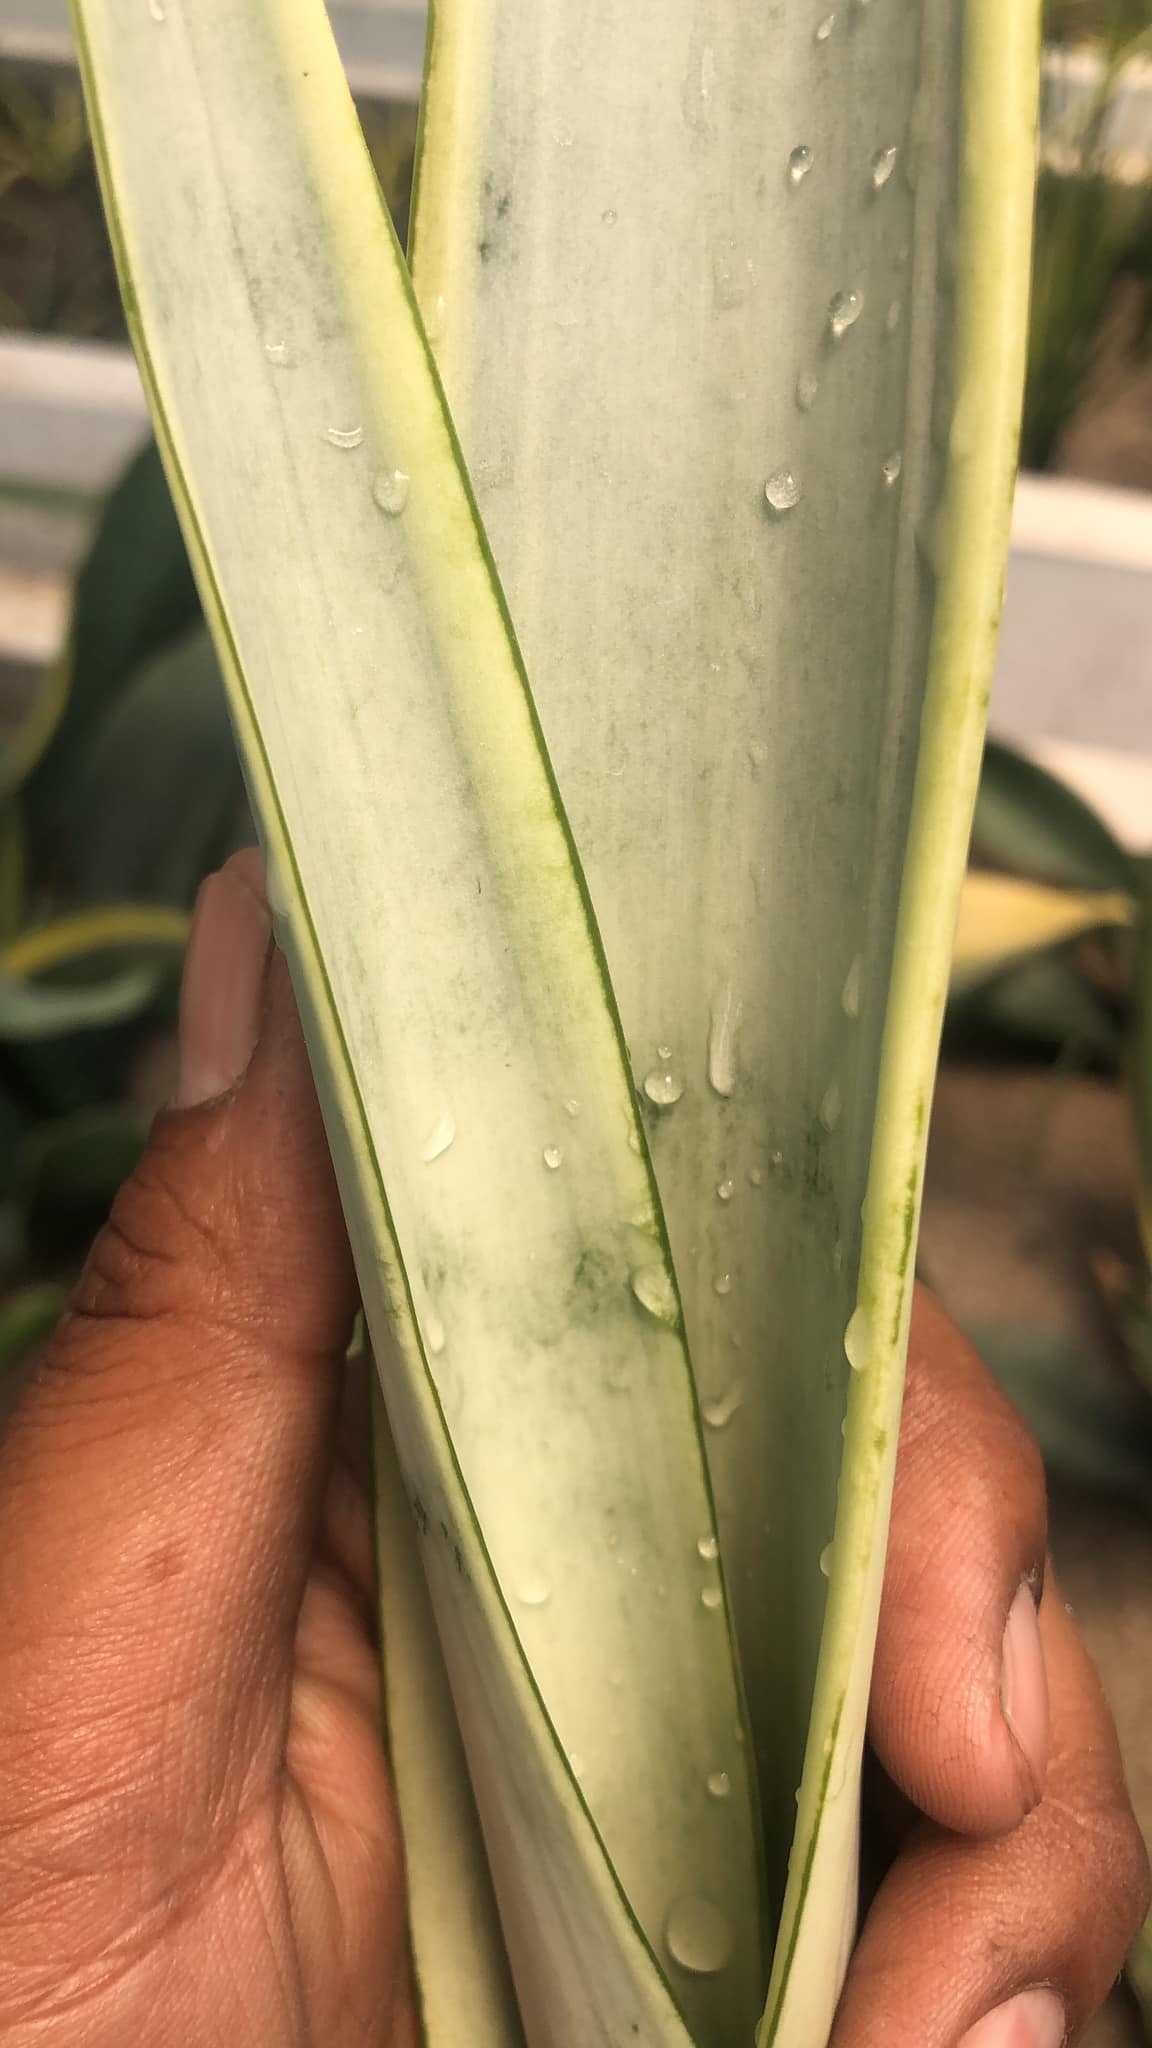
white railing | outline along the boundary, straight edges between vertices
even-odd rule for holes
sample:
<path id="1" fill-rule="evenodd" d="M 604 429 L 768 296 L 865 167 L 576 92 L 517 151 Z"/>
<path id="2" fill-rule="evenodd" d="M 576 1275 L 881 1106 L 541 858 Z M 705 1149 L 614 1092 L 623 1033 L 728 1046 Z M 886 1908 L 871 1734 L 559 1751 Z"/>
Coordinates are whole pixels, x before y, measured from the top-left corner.
<path id="1" fill-rule="evenodd" d="M 423 0 L 329 0 L 329 12 L 353 90 L 361 97 L 377 100 L 416 100 L 420 91 L 426 19 Z M 0 59 L 70 65 L 75 60 L 66 0 L 0 0 Z"/>

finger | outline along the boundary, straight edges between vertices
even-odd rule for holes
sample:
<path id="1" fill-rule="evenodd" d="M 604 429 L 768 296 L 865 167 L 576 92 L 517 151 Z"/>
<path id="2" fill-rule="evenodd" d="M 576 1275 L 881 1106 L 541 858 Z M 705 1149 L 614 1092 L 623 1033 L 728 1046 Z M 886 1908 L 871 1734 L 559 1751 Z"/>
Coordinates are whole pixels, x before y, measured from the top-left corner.
<path id="1" fill-rule="evenodd" d="M 29 1783 L 51 1797 L 51 1730 L 63 1729 L 62 1779 L 76 1790 L 109 1766 L 108 1734 L 130 1723 L 138 1754 L 155 1744 L 188 1762 L 194 1804 L 216 1798 L 233 1758 L 249 1754 L 256 1724 L 274 1729 L 330 1447 L 354 1294 L 351 1265 L 307 1060 L 283 961 L 271 949 L 257 857 L 245 854 L 206 883 L 199 900 L 182 991 L 180 1108 L 159 1117 L 138 1170 L 120 1193 L 59 1330 L 20 1401 L 0 1451 L 0 1699 L 7 1793 L 21 1754 L 29 1759 Z"/>
<path id="2" fill-rule="evenodd" d="M 914 1313 L 869 1723 L 870 1739 L 885 1770 L 916 1807 L 950 1830 L 991 1834 L 1012 1828 L 1042 1795 L 1047 1765 L 1049 1712 L 1036 1609 L 1047 1536 L 1043 1468 L 1030 1436 L 972 1348 L 932 1298 L 919 1289 Z"/>
<path id="3" fill-rule="evenodd" d="M 901 1853 L 877 1895 L 853 1958 L 833 2036 L 835 2048 L 1057 2048 L 1105 1998 L 1147 1906 L 1147 1860 L 1126 1792 L 1114 1730 L 1095 1672 L 1051 1581 L 1041 1606 L 1041 1631 L 1050 1684 L 1051 1742 L 1045 1798 L 1013 1833 L 994 1839 L 962 1839 L 930 1826 Z"/>

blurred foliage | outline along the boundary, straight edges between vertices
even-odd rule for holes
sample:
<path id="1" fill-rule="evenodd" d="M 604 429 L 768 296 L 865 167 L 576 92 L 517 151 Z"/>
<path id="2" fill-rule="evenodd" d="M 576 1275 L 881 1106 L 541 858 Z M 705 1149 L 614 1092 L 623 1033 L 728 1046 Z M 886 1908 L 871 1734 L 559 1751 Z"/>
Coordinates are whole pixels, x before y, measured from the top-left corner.
<path id="1" fill-rule="evenodd" d="M 1100 81 L 1062 106 L 1060 80 L 1046 79 L 1037 208 L 1031 324 L 1022 449 L 1026 467 L 1050 467 L 1062 432 L 1079 408 L 1093 403 L 1106 366 L 1108 387 L 1146 362 L 1152 334 L 1152 160 L 1147 139 L 1134 151 L 1116 143 L 1116 116 L 1126 68 L 1148 53 L 1152 40 L 1152 0 L 1048 0 L 1046 40 L 1095 50 L 1100 64 Z"/>
<path id="2" fill-rule="evenodd" d="M 0 66 L 0 327 L 29 333 L 62 334 L 86 340 L 123 340 L 125 328 L 78 83 L 54 68 L 10 63 Z M 415 147 L 416 109 L 410 106 L 364 103 L 359 109 L 369 152 L 402 241 L 406 236 Z"/>

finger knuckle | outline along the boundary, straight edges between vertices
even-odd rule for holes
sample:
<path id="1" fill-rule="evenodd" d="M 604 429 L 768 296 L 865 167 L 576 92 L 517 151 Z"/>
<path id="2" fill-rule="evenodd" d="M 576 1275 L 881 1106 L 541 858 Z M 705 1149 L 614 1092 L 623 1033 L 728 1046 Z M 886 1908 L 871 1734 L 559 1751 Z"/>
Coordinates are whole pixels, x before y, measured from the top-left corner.
<path id="1" fill-rule="evenodd" d="M 229 1275 L 228 1244 L 216 1203 L 198 1201 L 194 1188 L 189 1190 L 161 1153 L 147 1156 L 118 1194 L 107 1222 L 96 1239 L 70 1304 L 73 1317 L 94 1322 L 155 1322 L 210 1317 L 226 1294 Z"/>

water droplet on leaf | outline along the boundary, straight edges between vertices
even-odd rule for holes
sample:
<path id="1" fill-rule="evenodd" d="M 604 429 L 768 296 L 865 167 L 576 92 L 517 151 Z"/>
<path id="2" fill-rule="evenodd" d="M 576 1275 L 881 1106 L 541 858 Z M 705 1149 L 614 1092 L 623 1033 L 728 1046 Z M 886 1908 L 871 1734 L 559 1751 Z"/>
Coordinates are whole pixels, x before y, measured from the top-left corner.
<path id="1" fill-rule="evenodd" d="M 722 1594 L 719 1586 L 709 1586 L 702 1590 L 700 1597 L 702 1606 L 709 1611 L 715 1611 L 722 1606 Z"/>
<path id="2" fill-rule="evenodd" d="M 795 401 L 799 410 L 804 413 L 810 412 L 815 404 L 819 389 L 818 377 L 809 372 L 802 372 L 798 378 L 795 389 Z"/>
<path id="3" fill-rule="evenodd" d="M 631 1291 L 641 1307 L 656 1319 L 672 1328 L 678 1327 L 679 1313 L 674 1289 L 666 1268 L 662 1264 L 637 1268 L 630 1276 Z"/>
<path id="4" fill-rule="evenodd" d="M 544 1164 L 549 1171 L 557 1171 L 562 1163 L 563 1155 L 561 1148 L 551 1145 L 544 1148 L 542 1156 Z"/>
<path id="5" fill-rule="evenodd" d="M 697 1540 L 697 1550 L 699 1555 L 705 1562 L 713 1562 L 719 1557 L 719 1545 L 717 1537 L 711 1533 Z"/>
<path id="6" fill-rule="evenodd" d="M 342 450 L 351 450 L 360 446 L 364 438 L 364 428 L 358 425 L 349 428 L 327 427 L 325 436 L 331 445 Z"/>
<path id="7" fill-rule="evenodd" d="M 845 1354 L 853 1371 L 861 1372 L 867 1370 L 872 1361 L 872 1337 L 870 1319 L 865 1309 L 859 1305 L 853 1313 L 846 1330 L 844 1341 Z"/>
<path id="8" fill-rule="evenodd" d="M 731 1201 L 734 1191 L 734 1182 L 730 1179 L 726 1179 L 719 1182 L 716 1189 L 717 1195 L 720 1201 L 726 1203 Z"/>
<path id="9" fill-rule="evenodd" d="M 842 1099 L 838 1084 L 834 1080 L 826 1090 L 821 1102 L 819 1114 L 822 1125 L 830 1134 L 836 1127 L 840 1118 L 842 1107 Z"/>
<path id="10" fill-rule="evenodd" d="M 551 1586 L 542 1575 L 534 1573 L 525 1577 L 516 1587 L 517 1598 L 523 1606 L 537 1610 L 547 1605 L 551 1598 Z"/>
<path id="11" fill-rule="evenodd" d="M 820 1552 L 819 1565 L 821 1573 L 827 1578 L 831 1578 L 833 1562 L 834 1545 L 830 1543 Z"/>
<path id="12" fill-rule="evenodd" d="M 814 39 L 819 43 L 824 43 L 829 39 L 835 29 L 836 17 L 834 13 L 830 13 L 819 22 L 814 33 Z"/>
<path id="13" fill-rule="evenodd" d="M 721 1429 L 727 1426 L 742 1404 L 743 1396 L 741 1383 L 737 1382 L 725 1394 L 710 1402 L 704 1404 L 702 1409 L 703 1419 L 710 1428 Z"/>
<path id="14" fill-rule="evenodd" d="M 802 495 L 802 486 L 795 472 L 786 467 L 781 467 L 770 476 L 764 487 L 766 500 L 775 513 L 784 514 L 796 506 Z"/>
<path id="15" fill-rule="evenodd" d="M 670 1956 L 685 1971 L 698 1975 L 713 1975 L 725 1968 L 731 1957 L 733 1943 L 730 1926 L 722 1910 L 703 1896 L 691 1895 L 675 1901 L 668 1912 L 665 1935 Z"/>
<path id="16" fill-rule="evenodd" d="M 898 151 L 894 146 L 878 150 L 872 158 L 870 169 L 871 184 L 876 191 L 882 190 L 890 181 L 897 159 Z"/>
<path id="17" fill-rule="evenodd" d="M 887 457 L 882 466 L 882 474 L 885 485 L 892 488 L 899 480 L 902 470 L 902 454 L 898 451 Z"/>
<path id="18" fill-rule="evenodd" d="M 860 318 L 864 303 L 862 294 L 854 290 L 838 292 L 829 303 L 828 326 L 833 341 L 840 341 Z"/>
<path id="19" fill-rule="evenodd" d="M 813 151 L 807 145 L 799 145 L 791 151 L 788 161 L 788 181 L 794 187 L 798 187 L 812 170 L 814 159 Z"/>
<path id="20" fill-rule="evenodd" d="M 451 1112 L 445 1109 L 441 1114 L 427 1136 L 421 1151 L 421 1158 L 426 1163 L 431 1163 L 447 1151 L 454 1141 L 456 1134 L 456 1125 Z"/>
<path id="21" fill-rule="evenodd" d="M 720 1297 L 726 1296 L 731 1292 L 732 1284 L 732 1275 L 728 1272 L 722 1272 L 716 1276 L 713 1282 L 714 1292 Z"/>
<path id="22" fill-rule="evenodd" d="M 862 956 L 856 955 L 852 962 L 842 990 L 841 1003 L 845 1015 L 853 1019 L 859 1018 L 860 1010 L 863 965 Z"/>
<path id="23" fill-rule="evenodd" d="M 670 1107 L 680 1100 L 684 1093 L 685 1084 L 682 1075 L 674 1068 L 664 1063 L 651 1069 L 644 1077 L 643 1088 L 647 1098 L 659 1107 Z"/>
<path id="24" fill-rule="evenodd" d="M 433 1314 L 428 1316 L 425 1327 L 425 1336 L 428 1349 L 433 1355 L 438 1355 L 444 1350 L 446 1342 L 446 1335 L 444 1325 L 438 1317 Z"/>
<path id="25" fill-rule="evenodd" d="M 708 1078 L 713 1091 L 723 1098 L 731 1097 L 736 1085 L 736 1038 L 742 1009 L 731 984 L 727 983 L 718 992 L 712 1004 L 707 1053 Z"/>
<path id="26" fill-rule="evenodd" d="M 387 516 L 396 517 L 403 512 L 408 501 L 410 488 L 410 479 L 407 473 L 398 469 L 380 472 L 373 481 L 372 494 L 376 504 Z"/>
<path id="27" fill-rule="evenodd" d="M 731 1788 L 729 1775 L 723 1771 L 717 1771 L 710 1774 L 707 1779 L 707 1789 L 710 1797 L 717 1800 L 723 1800 L 730 1796 Z"/>

